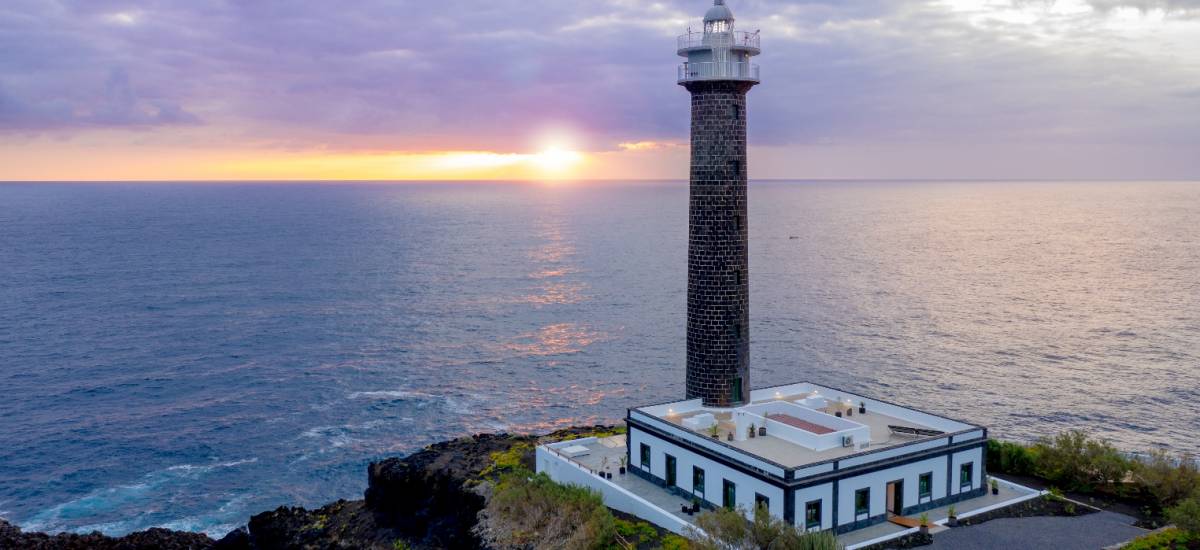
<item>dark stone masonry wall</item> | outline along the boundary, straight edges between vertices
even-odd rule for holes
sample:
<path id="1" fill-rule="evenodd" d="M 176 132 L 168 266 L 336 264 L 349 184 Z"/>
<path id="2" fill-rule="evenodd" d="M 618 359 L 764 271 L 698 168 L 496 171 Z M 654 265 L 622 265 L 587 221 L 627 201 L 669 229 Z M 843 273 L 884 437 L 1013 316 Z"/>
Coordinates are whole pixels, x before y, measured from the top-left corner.
<path id="1" fill-rule="evenodd" d="M 686 398 L 702 398 L 705 405 L 726 407 L 749 399 L 748 329 L 749 321 L 747 206 L 746 94 L 754 84 L 742 81 L 704 81 L 684 84 L 692 96 L 691 166 L 688 267 Z M 735 380 L 740 380 L 740 394 L 734 396 Z"/>

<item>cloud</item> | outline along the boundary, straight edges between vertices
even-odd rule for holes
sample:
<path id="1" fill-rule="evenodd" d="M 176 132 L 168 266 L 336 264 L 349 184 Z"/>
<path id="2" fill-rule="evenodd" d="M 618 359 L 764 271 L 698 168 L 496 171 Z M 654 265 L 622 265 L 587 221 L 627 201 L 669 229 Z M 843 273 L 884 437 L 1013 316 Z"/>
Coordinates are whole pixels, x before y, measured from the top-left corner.
<path id="1" fill-rule="evenodd" d="M 29 132 L 92 128 L 142 128 L 200 124 L 200 119 L 180 106 L 165 100 L 146 100 L 137 95 L 126 70 L 114 67 L 94 95 L 88 94 L 43 97 L 17 96 L 0 87 L 0 130 L 11 130 Z"/>
<path id="2" fill-rule="evenodd" d="M 706 1 L 447 0 L 436 2 L 365 0 L 349 4 L 310 0 L 203 0 L 142 2 L 136 10 L 117 0 L 9 0 L 0 15 L 0 131 L 68 134 L 101 128 L 138 129 L 203 125 L 214 130 L 207 139 L 273 149 L 529 151 L 549 128 L 576 127 L 579 149 L 607 151 L 641 143 L 678 143 L 687 137 L 687 92 L 674 84 L 675 35 L 699 23 Z M 751 93 L 752 144 L 772 147 L 870 144 L 1007 143 L 1180 144 L 1200 140 L 1200 115 L 1189 93 L 1200 78 L 1198 0 L 1058 0 L 802 1 L 730 0 L 742 27 L 763 31 L 763 83 Z"/>

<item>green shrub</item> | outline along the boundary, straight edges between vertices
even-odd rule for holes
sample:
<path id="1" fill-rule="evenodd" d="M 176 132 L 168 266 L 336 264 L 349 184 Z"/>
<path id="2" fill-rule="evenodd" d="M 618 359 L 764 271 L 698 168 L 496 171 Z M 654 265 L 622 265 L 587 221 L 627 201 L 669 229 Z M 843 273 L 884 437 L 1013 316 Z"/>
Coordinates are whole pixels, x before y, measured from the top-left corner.
<path id="1" fill-rule="evenodd" d="M 663 537 L 661 550 L 690 550 L 692 547 L 690 542 L 685 538 L 674 534 Z"/>
<path id="2" fill-rule="evenodd" d="M 1186 455 L 1175 457 L 1162 450 L 1155 450 L 1145 459 L 1135 464 L 1134 475 L 1139 484 L 1154 497 L 1161 507 L 1167 508 L 1193 495 L 1200 495 L 1200 473 L 1192 456 Z"/>
<path id="3" fill-rule="evenodd" d="M 599 494 L 585 488 L 558 484 L 544 474 L 531 475 L 527 472 L 519 469 L 502 475 L 485 507 L 496 547 L 551 547 L 578 550 L 602 549 L 612 545 L 616 534 L 615 519 L 605 506 Z"/>
<path id="4" fill-rule="evenodd" d="M 1198 540 L 1198 538 L 1183 531 L 1178 529 L 1169 529 L 1152 533 L 1138 538 L 1129 544 L 1123 547 L 1122 550 L 1171 550 L 1177 548 L 1185 548 L 1188 543 Z"/>
<path id="5" fill-rule="evenodd" d="M 507 450 L 493 452 L 490 456 L 492 462 L 480 472 L 479 477 L 481 479 L 491 478 L 498 474 L 526 469 L 522 462 L 525 456 L 533 451 L 533 445 L 525 442 L 521 442 L 515 444 Z"/>
<path id="6" fill-rule="evenodd" d="M 1080 430 L 1071 430 L 1059 434 L 1053 438 L 1040 440 L 1034 447 L 1037 474 L 1070 490 L 1090 490 L 1099 485 L 1110 485 L 1122 481 L 1134 465 L 1106 440 L 1092 439 Z"/>
<path id="7" fill-rule="evenodd" d="M 1030 447 L 1017 443 L 995 440 L 989 440 L 987 450 L 987 462 L 988 470 L 992 472 L 1019 475 L 1035 475 L 1037 458 L 1035 451 Z"/>
<path id="8" fill-rule="evenodd" d="M 621 538 L 626 543 L 636 547 L 643 543 L 648 543 L 654 541 L 658 538 L 658 531 L 648 523 L 640 521 L 628 521 L 620 519 L 615 519 L 615 526 L 616 532 Z"/>
<path id="9" fill-rule="evenodd" d="M 1166 516 L 1168 520 L 1181 530 L 1195 536 L 1200 536 L 1200 497 L 1194 497 L 1182 501 L 1173 507 L 1169 508 L 1166 512 Z"/>
<path id="10" fill-rule="evenodd" d="M 805 533 L 780 518 L 773 516 L 762 506 L 755 510 L 752 521 L 746 521 L 744 509 L 731 510 L 723 508 L 701 514 L 696 520 L 696 524 L 703 532 L 693 531 L 688 535 L 694 549 L 703 550 L 838 550 L 842 548 L 833 534 L 828 532 Z"/>

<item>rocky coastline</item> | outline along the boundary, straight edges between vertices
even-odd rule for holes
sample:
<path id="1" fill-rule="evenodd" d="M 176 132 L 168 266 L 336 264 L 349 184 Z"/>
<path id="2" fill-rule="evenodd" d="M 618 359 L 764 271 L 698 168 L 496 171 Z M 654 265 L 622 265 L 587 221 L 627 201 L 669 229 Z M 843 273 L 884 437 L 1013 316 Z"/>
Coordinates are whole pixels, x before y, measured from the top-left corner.
<path id="1" fill-rule="evenodd" d="M 512 456 L 533 470 L 533 449 L 539 440 L 564 438 L 614 430 L 612 426 L 573 427 L 545 435 L 482 434 L 434 444 L 403 458 L 390 458 L 368 466 L 368 484 L 363 500 L 341 500 L 313 510 L 297 507 L 282 507 L 250 517 L 246 525 L 217 540 L 202 534 L 154 528 L 114 538 L 99 534 L 52 534 L 24 532 L 0 518 L 0 549 L 14 548 L 40 550 L 76 549 L 129 550 L 262 550 L 292 548 L 317 549 L 363 548 L 368 549 L 479 548 L 483 546 L 474 531 L 478 517 L 486 502 L 477 489 L 480 482 L 487 478 L 498 454 Z"/>

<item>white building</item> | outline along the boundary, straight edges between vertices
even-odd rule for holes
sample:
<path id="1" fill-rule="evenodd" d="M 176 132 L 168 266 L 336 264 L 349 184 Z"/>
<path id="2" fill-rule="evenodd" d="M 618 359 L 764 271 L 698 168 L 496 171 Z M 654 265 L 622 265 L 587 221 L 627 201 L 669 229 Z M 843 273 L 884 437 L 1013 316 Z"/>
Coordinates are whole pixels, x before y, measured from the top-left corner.
<path id="1" fill-rule="evenodd" d="M 883 522 L 891 515 L 906 516 L 984 494 L 986 429 L 874 399 L 809 383 L 801 383 L 752 391 L 749 404 L 731 408 L 706 408 L 696 399 L 635 408 L 627 411 L 629 471 L 687 498 L 697 499 L 707 507 L 738 507 L 749 511 L 762 504 L 773 514 L 808 530 L 832 530 L 841 533 Z"/>

